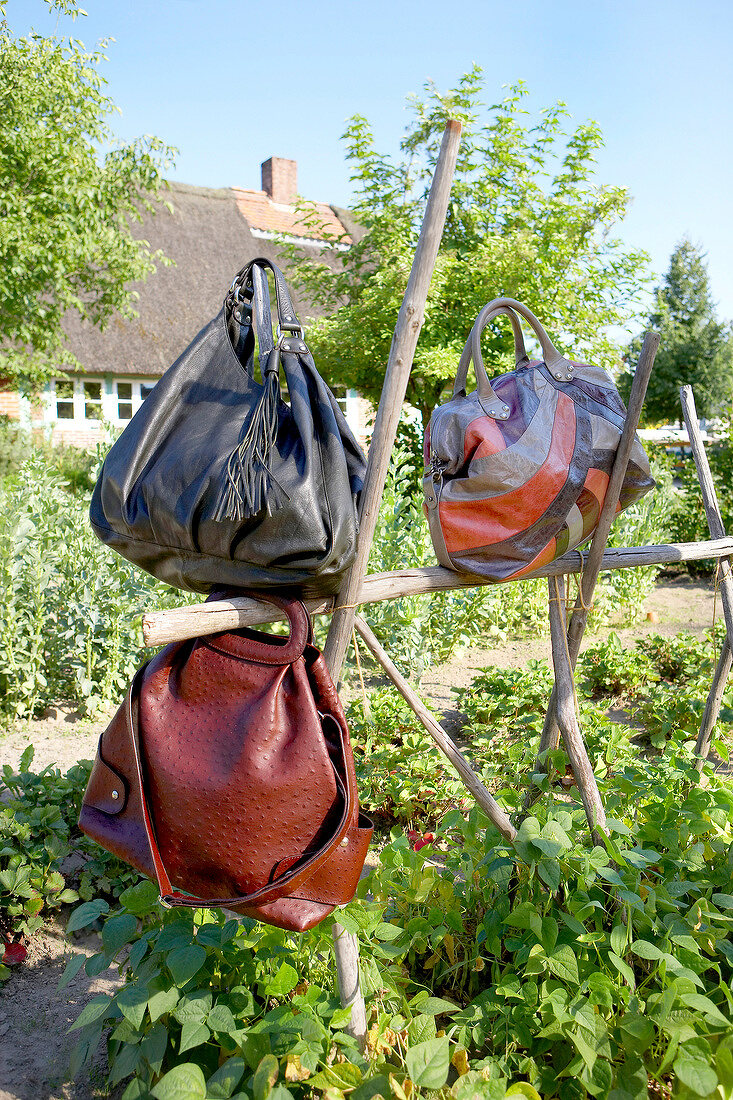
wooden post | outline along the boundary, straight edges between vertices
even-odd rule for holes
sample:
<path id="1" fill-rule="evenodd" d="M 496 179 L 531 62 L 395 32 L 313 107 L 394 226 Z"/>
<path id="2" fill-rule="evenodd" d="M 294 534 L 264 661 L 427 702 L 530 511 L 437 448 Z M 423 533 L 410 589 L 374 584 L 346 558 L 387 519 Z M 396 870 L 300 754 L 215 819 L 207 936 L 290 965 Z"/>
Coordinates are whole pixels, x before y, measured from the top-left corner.
<path id="1" fill-rule="evenodd" d="M 660 340 L 659 334 L 650 331 L 646 333 L 636 371 L 633 379 L 625 424 L 622 432 L 607 489 L 604 503 L 581 578 L 580 589 L 567 632 L 570 667 L 574 670 L 585 629 L 612 522 L 615 517 L 618 501 L 640 417 L 649 379 Z M 557 703 L 557 691 L 553 689 L 540 742 L 540 754 L 557 747 L 560 730 L 556 719 Z M 529 788 L 522 808 L 525 813 L 538 795 L 536 788 Z M 535 771 L 543 771 L 542 763 L 537 763 Z"/>
<path id="2" fill-rule="evenodd" d="M 714 727 L 718 718 L 723 694 L 731 667 L 731 649 L 733 645 L 733 579 L 731 575 L 730 560 L 726 557 L 719 561 L 721 595 L 727 634 L 716 668 L 696 744 L 696 751 L 699 757 L 697 765 L 699 772 L 708 755 Z M 680 390 L 681 405 L 699 480 L 709 529 L 713 538 L 726 535 L 709 464 L 699 427 L 693 392 L 691 386 L 683 386 Z"/>
<path id="3" fill-rule="evenodd" d="M 702 771 L 703 765 L 709 754 L 713 730 L 718 719 L 724 691 L 731 668 L 733 657 L 730 645 L 726 635 L 715 671 L 709 695 L 706 704 L 695 748 L 698 758 L 696 766 L 698 771 Z"/>
<path id="4" fill-rule="evenodd" d="M 338 677 L 353 629 L 355 608 L 367 566 L 397 427 L 403 405 L 416 345 L 423 322 L 426 299 L 443 230 L 457 157 L 461 127 L 459 121 L 451 120 L 446 126 L 421 232 L 406 290 L 395 328 L 369 451 L 368 465 L 360 505 L 360 529 L 356 558 L 337 596 L 333 618 L 324 649 L 324 656 L 335 681 Z"/>
<path id="5" fill-rule="evenodd" d="M 420 698 L 401 674 L 362 617 L 358 613 L 355 617 L 355 626 L 367 647 L 443 753 L 457 771 L 464 784 L 478 804 L 507 840 L 512 841 L 516 838 L 516 831 L 509 818 L 492 796 L 471 767 L 469 763 L 446 732 L 438 723 Z"/>
<path id="6" fill-rule="evenodd" d="M 605 832 L 606 818 L 595 776 L 580 730 L 576 712 L 574 676 L 569 653 L 563 600 L 557 576 L 548 580 L 549 592 L 549 616 L 555 684 L 553 695 L 555 702 L 555 717 L 560 729 L 573 772 L 584 805 L 594 845 L 602 845 L 601 831 Z"/>
<path id="7" fill-rule="evenodd" d="M 395 328 L 369 452 L 368 464 L 360 504 L 360 529 L 356 557 L 337 596 L 336 607 L 324 648 L 324 656 L 334 682 L 338 682 L 345 654 L 353 631 L 355 609 L 366 571 L 388 467 L 418 338 L 422 326 L 427 295 L 444 226 L 457 158 L 461 127 L 457 120 L 450 120 L 446 125 L 418 242 L 405 294 Z M 364 1048 L 366 1039 L 366 1020 L 364 1002 L 358 983 L 358 941 L 336 923 L 333 932 L 342 1004 L 352 1003 L 351 1021 L 348 1029 Z M 342 975 L 356 975 L 356 990 L 342 983 Z"/>

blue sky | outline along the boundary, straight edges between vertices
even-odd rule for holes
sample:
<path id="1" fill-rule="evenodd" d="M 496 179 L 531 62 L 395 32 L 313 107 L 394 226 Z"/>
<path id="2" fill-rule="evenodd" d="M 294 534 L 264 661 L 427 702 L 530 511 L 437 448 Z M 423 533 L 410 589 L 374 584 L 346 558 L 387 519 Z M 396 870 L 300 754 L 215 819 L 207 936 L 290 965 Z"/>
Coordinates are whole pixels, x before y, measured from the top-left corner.
<path id="1" fill-rule="evenodd" d="M 368 0 L 254 0 L 82 0 L 89 17 L 59 23 L 59 30 L 93 45 L 103 36 L 113 36 L 104 70 L 109 92 L 123 113 L 111 121 L 121 139 L 153 132 L 181 150 L 170 177 L 198 185 L 259 187 L 260 163 L 272 154 L 298 160 L 300 192 L 310 198 L 348 206 L 352 193 L 341 137 L 347 117 L 360 112 L 372 122 L 379 150 L 395 154 L 408 120 L 404 99 L 431 78 L 441 90 L 449 88 L 475 61 L 484 68 L 491 102 L 502 97 L 502 85 L 525 79 L 531 92 L 530 109 L 538 110 L 562 98 L 576 120 L 597 119 L 606 140 L 598 159 L 599 181 L 627 186 L 635 199 L 621 233 L 627 242 L 650 252 L 655 272 L 664 272 L 675 243 L 685 234 L 707 252 L 712 288 L 722 319 L 733 319 L 733 206 L 731 197 L 733 78 L 733 4 L 728 0 L 649 0 L 528 0 L 517 6 L 491 0 Z M 13 30 L 50 32 L 57 23 L 40 0 L 8 0 L 8 18 Z"/>

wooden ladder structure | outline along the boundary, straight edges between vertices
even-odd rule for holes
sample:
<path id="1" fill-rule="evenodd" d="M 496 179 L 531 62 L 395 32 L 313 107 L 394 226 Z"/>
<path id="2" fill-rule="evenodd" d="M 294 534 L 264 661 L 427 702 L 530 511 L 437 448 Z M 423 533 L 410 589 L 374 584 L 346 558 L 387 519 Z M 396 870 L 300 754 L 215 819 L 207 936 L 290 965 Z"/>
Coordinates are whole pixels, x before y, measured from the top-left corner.
<path id="1" fill-rule="evenodd" d="M 361 604 L 412 595 L 480 585 L 481 581 L 437 566 L 367 576 L 367 565 L 397 429 L 447 211 L 460 138 L 460 123 L 450 120 L 446 127 L 407 288 L 396 324 L 369 452 L 367 470 L 360 505 L 360 534 L 356 557 L 336 598 L 305 601 L 312 614 L 333 614 L 323 654 L 336 683 L 355 629 L 370 652 L 456 770 L 473 798 L 508 841 L 516 839 L 517 826 L 497 803 L 470 764 L 398 669 L 358 611 Z M 722 590 L 728 636 L 718 663 L 697 746 L 702 758 L 707 755 L 725 684 L 733 662 L 733 585 L 728 558 L 733 552 L 733 539 L 725 536 L 709 472 L 699 436 L 691 391 L 685 415 L 693 446 L 710 525 L 711 541 L 607 550 L 607 542 L 660 337 L 647 332 L 633 381 L 627 416 L 596 532 L 588 552 L 566 554 L 532 575 L 548 577 L 550 627 L 555 681 L 545 720 L 536 772 L 544 770 L 543 754 L 563 740 L 586 813 L 594 843 L 601 843 L 606 815 L 578 722 L 574 702 L 574 671 L 599 571 L 715 557 L 725 563 Z M 245 596 L 143 616 L 143 633 L 147 646 L 273 621 L 273 609 Z M 363 1045 L 367 1023 L 359 979 L 359 952 L 357 938 L 335 923 L 334 943 L 341 1003 L 352 1008 L 350 1031 Z M 580 573 L 578 596 L 569 623 L 565 619 L 558 577 Z M 523 812 L 525 817 L 540 791 L 535 785 L 527 790 Z"/>

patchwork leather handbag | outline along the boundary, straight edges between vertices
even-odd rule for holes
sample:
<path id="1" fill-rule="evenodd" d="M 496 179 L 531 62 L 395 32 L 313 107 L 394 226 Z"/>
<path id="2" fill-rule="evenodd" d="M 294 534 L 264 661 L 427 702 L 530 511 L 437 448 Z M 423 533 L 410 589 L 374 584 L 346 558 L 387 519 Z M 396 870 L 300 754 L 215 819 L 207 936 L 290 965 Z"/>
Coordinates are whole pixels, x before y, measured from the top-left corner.
<path id="1" fill-rule="evenodd" d="M 451 400 L 434 410 L 425 439 L 424 505 L 438 562 L 445 567 L 499 582 L 520 578 L 588 540 L 597 524 L 627 412 L 610 377 L 600 368 L 565 358 L 558 351 L 538 319 L 526 306 L 511 298 L 498 298 L 486 305 L 477 318 L 460 360 Z M 480 336 L 487 322 L 503 314 L 508 316 L 514 329 L 516 369 L 490 381 L 480 351 Z M 618 511 L 628 507 L 654 487 L 647 456 L 636 437 L 620 495 Z M 518 313 L 527 320 L 539 339 L 543 360 L 530 361 L 526 354 Z M 472 359 L 478 388 L 466 394 L 467 370 Z"/>
<path id="2" fill-rule="evenodd" d="M 310 596 L 334 593 L 355 554 L 358 529 L 357 509 L 366 463 L 336 400 L 316 370 L 281 270 L 267 259 L 257 259 L 237 274 L 221 310 L 166 372 L 107 454 L 91 501 L 90 518 L 95 533 L 106 544 L 162 581 L 183 589 L 209 593 L 215 587 L 269 588 L 284 586 Z M 278 339 L 273 339 L 266 267 L 273 271 L 277 303 Z M 255 375 L 255 342 L 258 346 L 261 381 Z M 288 403 L 281 395 L 281 370 L 287 384 Z"/>
<path id="3" fill-rule="evenodd" d="M 291 634 L 286 638 L 246 629 L 169 645 L 138 672 L 123 704 L 101 737 L 79 818 L 80 830 L 157 882 L 162 901 L 169 906 L 222 907 L 286 929 L 304 931 L 353 898 L 372 833 L 372 822 L 359 812 L 354 764 L 345 716 L 322 656 L 313 644 L 309 614 L 301 602 L 257 594 L 287 613 Z"/>

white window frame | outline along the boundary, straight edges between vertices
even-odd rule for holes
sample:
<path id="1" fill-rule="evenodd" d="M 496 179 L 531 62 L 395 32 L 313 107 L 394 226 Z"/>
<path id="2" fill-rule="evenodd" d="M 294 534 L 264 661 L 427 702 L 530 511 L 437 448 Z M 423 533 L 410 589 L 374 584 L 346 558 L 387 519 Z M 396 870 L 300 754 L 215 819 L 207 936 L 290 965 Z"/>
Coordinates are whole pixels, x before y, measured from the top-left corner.
<path id="1" fill-rule="evenodd" d="M 125 426 L 131 418 L 119 418 L 119 403 L 132 403 L 132 415 L 134 416 L 144 401 L 141 392 L 141 386 L 154 386 L 158 379 L 132 378 L 125 376 L 113 378 L 111 388 L 112 392 L 107 397 L 109 404 L 109 414 L 108 419 L 116 426 Z M 119 398 L 118 387 L 120 385 L 131 385 L 131 399 Z"/>
<path id="2" fill-rule="evenodd" d="M 79 427 L 96 428 L 107 422 L 122 428 L 128 423 L 130 418 L 119 418 L 119 403 L 129 399 L 119 397 L 118 384 L 131 385 L 131 394 L 132 416 L 136 413 L 143 401 L 141 386 L 155 386 L 157 378 L 139 378 L 125 377 L 113 378 L 110 383 L 101 377 L 91 376 L 52 379 L 47 386 L 44 413 L 44 419 L 46 423 Z M 61 398 L 73 402 L 73 418 L 58 417 L 57 408 L 56 385 L 58 381 L 70 381 L 73 388 L 72 398 Z M 85 383 L 98 383 L 101 389 L 101 418 L 86 418 L 86 402 Z"/>
<path id="3" fill-rule="evenodd" d="M 340 385 L 331 387 L 335 397 L 349 425 L 353 431 L 358 423 L 359 406 L 358 405 L 359 398 L 356 390 Z"/>
<path id="4" fill-rule="evenodd" d="M 105 417 L 106 384 L 104 378 L 88 376 L 53 379 L 49 382 L 46 392 L 46 404 L 44 412 L 44 420 L 49 423 L 73 426 L 99 427 Z M 58 381 L 67 381 L 71 383 L 73 392 L 71 398 L 61 398 L 61 400 L 72 400 L 73 418 L 58 417 L 57 409 L 56 385 Z M 86 418 L 86 396 L 84 387 L 85 383 L 95 383 L 100 385 L 100 399 L 102 418 Z"/>

